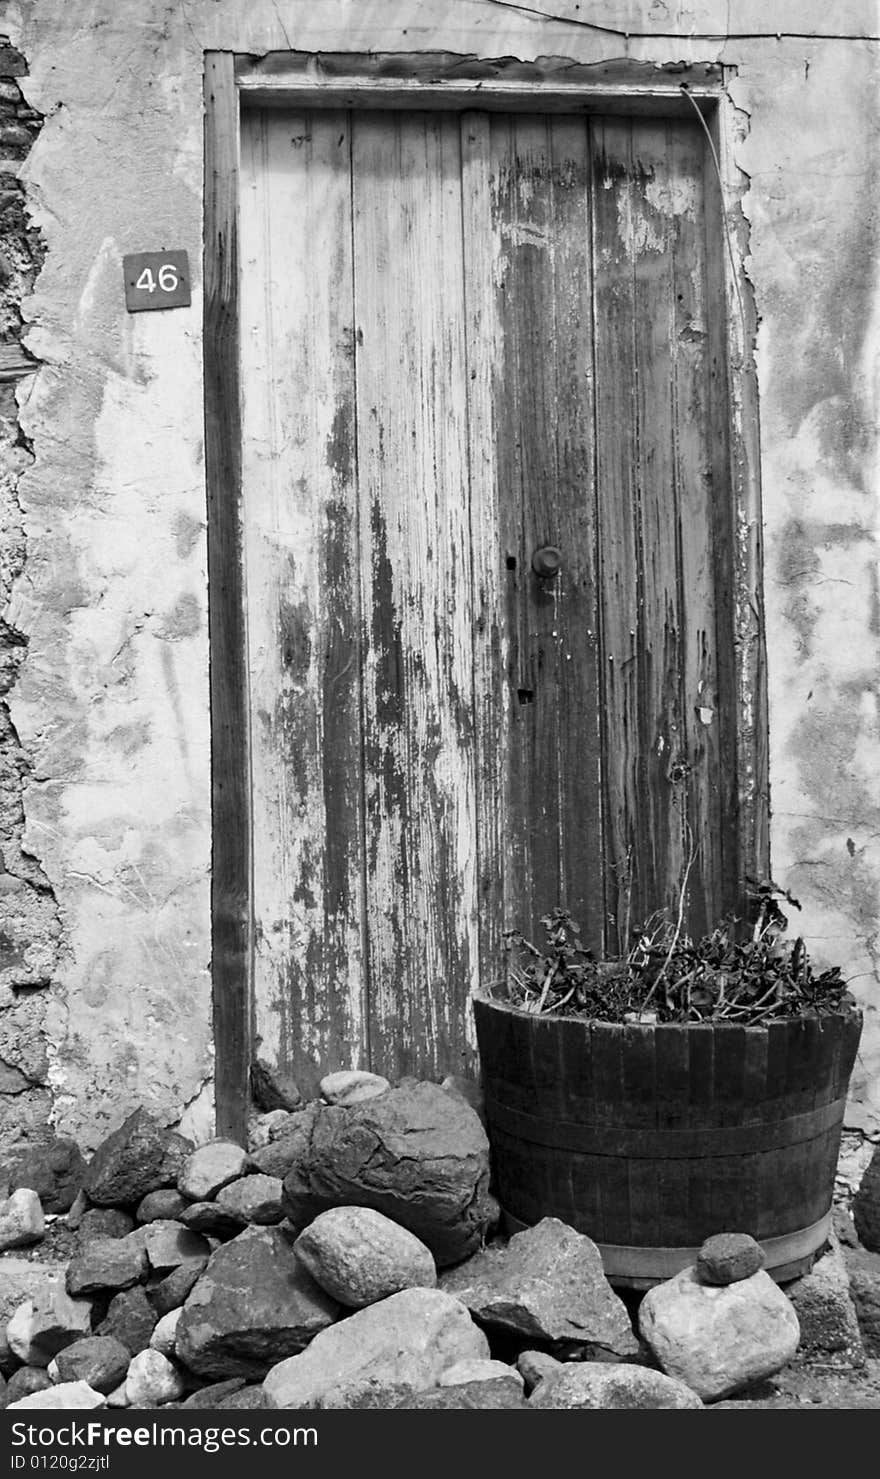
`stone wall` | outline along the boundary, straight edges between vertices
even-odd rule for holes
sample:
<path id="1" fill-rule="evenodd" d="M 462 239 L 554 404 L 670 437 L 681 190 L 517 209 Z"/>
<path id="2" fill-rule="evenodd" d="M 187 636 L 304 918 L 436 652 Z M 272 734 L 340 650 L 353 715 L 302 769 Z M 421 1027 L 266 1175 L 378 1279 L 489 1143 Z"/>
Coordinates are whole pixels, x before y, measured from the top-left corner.
<path id="1" fill-rule="evenodd" d="M 0 618 L 0 1141 L 31 1137 L 47 1124 L 52 1108 L 44 1018 L 51 1001 L 59 927 L 56 903 L 40 863 L 23 848 L 23 786 L 32 769 L 11 721 L 7 699 L 27 652 L 27 636 L 4 618 Z M 27 63 L 6 37 L 0 35 L 0 607 L 7 609 L 14 580 L 23 572 L 27 541 L 18 496 L 19 477 L 34 457 L 19 423 L 18 387 L 29 384 L 31 358 L 22 347 L 23 303 L 31 291 L 45 254 L 39 232 L 30 225 L 20 170 L 42 125 L 40 114 L 26 103 L 19 86 Z"/>

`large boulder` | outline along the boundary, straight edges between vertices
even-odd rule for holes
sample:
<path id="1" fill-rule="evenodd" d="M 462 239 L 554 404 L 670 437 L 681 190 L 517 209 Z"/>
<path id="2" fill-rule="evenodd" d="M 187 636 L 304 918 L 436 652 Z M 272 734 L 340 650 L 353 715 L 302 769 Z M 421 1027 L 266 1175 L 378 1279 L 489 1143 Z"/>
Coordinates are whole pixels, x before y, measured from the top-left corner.
<path id="1" fill-rule="evenodd" d="M 646 1292 L 639 1309 L 639 1331 L 662 1370 L 692 1388 L 706 1402 L 716 1401 L 776 1372 L 792 1359 L 799 1345 L 800 1329 L 795 1307 L 764 1269 L 724 1287 L 702 1284 L 692 1266 Z"/>
<path id="2" fill-rule="evenodd" d="M 489 1143 L 478 1117 L 465 1101 L 447 1093 L 436 1083 L 406 1080 L 379 1096 L 348 1106 L 320 1105 L 303 1129 L 300 1152 L 284 1179 L 283 1207 L 292 1224 L 301 1229 L 330 1206 L 359 1205 L 374 1208 L 409 1230 L 430 1249 L 439 1268 L 458 1263 L 479 1247 L 497 1216 L 497 1205 L 489 1194 Z"/>
<path id="3" fill-rule="evenodd" d="M 361 1308 L 409 1287 L 437 1287 L 437 1273 L 433 1257 L 428 1247 L 406 1229 L 373 1209 L 359 1206 L 331 1208 L 321 1214 L 296 1238 L 296 1251 L 317 1282 L 343 1306 Z"/>
<path id="4" fill-rule="evenodd" d="M 176 1355 L 196 1374 L 216 1380 L 232 1376 L 261 1377 L 278 1361 L 299 1351 L 339 1316 L 339 1305 L 317 1285 L 296 1253 L 291 1239 L 282 1229 L 253 1227 L 216 1249 L 185 1302 L 177 1328 Z"/>
<path id="5" fill-rule="evenodd" d="M 442 1276 L 441 1288 L 462 1300 L 481 1324 L 550 1346 L 556 1352 L 619 1359 L 636 1357 L 639 1347 L 626 1306 L 605 1278 L 601 1255 L 592 1240 L 556 1218 L 546 1218 L 533 1227 L 514 1235 L 506 1245 L 491 1246 Z"/>
<path id="6" fill-rule="evenodd" d="M 384 1387 L 400 1395 L 436 1387 L 442 1372 L 462 1359 L 489 1357 L 489 1343 L 460 1301 L 438 1290 L 407 1289 L 358 1311 L 317 1335 L 302 1353 L 272 1366 L 262 1384 L 270 1407 L 307 1409 L 333 1404 L 334 1394 L 344 1389 L 348 1395 L 345 1405 L 355 1405 L 358 1388 Z"/>
<path id="7" fill-rule="evenodd" d="M 529 1407 L 539 1410 L 618 1409 L 700 1409 L 704 1406 L 698 1395 L 686 1384 L 654 1370 L 631 1364 L 586 1362 L 566 1365 L 559 1374 L 549 1376 L 538 1384 L 529 1400 Z"/>
<path id="8" fill-rule="evenodd" d="M 83 1184 L 90 1201 L 97 1206 L 135 1207 L 151 1191 L 174 1184 L 181 1155 L 186 1147 L 193 1148 L 175 1132 L 163 1126 L 144 1108 L 132 1112 L 118 1129 L 112 1133 L 98 1146 L 87 1167 Z"/>
<path id="9" fill-rule="evenodd" d="M 86 1168 L 85 1160 L 77 1143 L 68 1137 L 51 1137 L 32 1143 L 28 1142 L 14 1147 L 0 1156 L 0 1184 L 7 1183 L 12 1190 L 24 1187 L 34 1190 L 39 1197 L 44 1211 L 55 1214 L 68 1212 L 83 1184 Z"/>

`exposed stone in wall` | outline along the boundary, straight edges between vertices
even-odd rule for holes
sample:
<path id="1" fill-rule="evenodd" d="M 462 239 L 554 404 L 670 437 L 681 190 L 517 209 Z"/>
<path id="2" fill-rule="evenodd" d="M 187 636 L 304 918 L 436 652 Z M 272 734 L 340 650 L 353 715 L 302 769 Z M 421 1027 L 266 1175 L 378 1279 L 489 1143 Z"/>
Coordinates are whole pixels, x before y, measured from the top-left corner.
<path id="1" fill-rule="evenodd" d="M 0 616 L 0 1141 L 32 1138 L 47 1123 L 53 1103 L 48 1081 L 49 1060 L 43 1029 L 60 933 L 57 907 L 41 868 L 22 848 L 23 815 L 22 788 L 29 766 L 11 721 L 6 700 L 28 650 L 24 636 Z M 26 104 L 17 81 L 26 71 L 25 59 L 0 35 L 0 611 L 7 607 L 13 580 L 20 574 L 25 562 L 25 535 L 17 495 L 18 478 L 33 458 L 18 422 L 17 385 L 27 374 L 28 353 L 21 348 L 22 301 L 31 290 L 44 256 L 39 234 L 29 224 L 19 170 L 41 126 L 41 116 Z"/>

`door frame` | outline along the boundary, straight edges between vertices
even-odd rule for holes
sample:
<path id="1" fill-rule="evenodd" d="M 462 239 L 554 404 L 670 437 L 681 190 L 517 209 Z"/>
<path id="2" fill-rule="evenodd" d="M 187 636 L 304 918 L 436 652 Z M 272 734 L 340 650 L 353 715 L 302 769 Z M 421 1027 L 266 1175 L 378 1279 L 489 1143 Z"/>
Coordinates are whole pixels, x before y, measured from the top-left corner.
<path id="1" fill-rule="evenodd" d="M 253 1032 L 253 901 L 249 705 L 243 572 L 242 461 L 238 230 L 241 109 L 291 106 L 516 111 L 687 117 L 698 111 L 711 161 L 707 174 L 707 218 L 721 219 L 723 230 L 708 237 L 709 292 L 723 308 L 710 325 L 717 486 L 731 488 L 733 505 L 728 512 L 732 582 L 726 614 L 734 639 L 725 697 L 735 710 L 735 752 L 725 757 L 730 787 L 728 814 L 735 820 L 737 892 L 744 905 L 747 880 L 766 876 L 769 868 L 769 798 L 766 675 L 763 610 L 758 404 L 753 350 L 757 320 L 744 267 L 748 227 L 740 205 L 742 182 L 732 158 L 734 109 L 725 87 L 733 69 L 714 64 L 661 67 L 629 60 L 584 65 L 557 58 L 536 63 L 425 53 L 369 55 L 274 52 L 261 57 L 209 51 L 204 56 L 204 206 L 203 327 L 210 673 L 212 846 L 211 919 L 216 1132 L 239 1140 L 245 1135 Z"/>

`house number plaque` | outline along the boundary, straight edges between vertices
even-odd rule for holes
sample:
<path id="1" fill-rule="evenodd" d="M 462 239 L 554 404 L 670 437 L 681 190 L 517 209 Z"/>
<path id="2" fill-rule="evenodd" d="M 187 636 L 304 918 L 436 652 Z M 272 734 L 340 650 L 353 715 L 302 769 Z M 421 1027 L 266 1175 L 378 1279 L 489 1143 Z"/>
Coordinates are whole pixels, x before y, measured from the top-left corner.
<path id="1" fill-rule="evenodd" d="M 137 253 L 123 257 L 123 265 L 126 307 L 129 312 L 152 311 L 190 305 L 191 301 L 190 281 L 187 251 L 167 251 Z"/>

